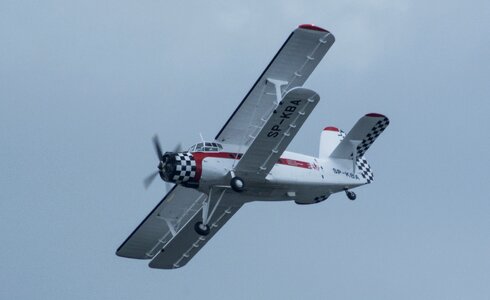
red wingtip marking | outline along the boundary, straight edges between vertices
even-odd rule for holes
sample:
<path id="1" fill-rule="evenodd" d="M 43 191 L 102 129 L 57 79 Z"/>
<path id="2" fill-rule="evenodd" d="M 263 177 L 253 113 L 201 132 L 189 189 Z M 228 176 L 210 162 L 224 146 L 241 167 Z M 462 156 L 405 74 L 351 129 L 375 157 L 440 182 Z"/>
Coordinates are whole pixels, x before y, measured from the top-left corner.
<path id="1" fill-rule="evenodd" d="M 381 114 L 375 113 L 370 113 L 365 115 L 368 117 L 382 117 L 384 118 L 385 116 Z"/>
<path id="2" fill-rule="evenodd" d="M 298 27 L 300 28 L 310 30 L 312 30 L 324 32 L 328 32 L 328 31 L 320 27 L 316 26 L 312 24 L 303 24 Z"/>
<path id="3" fill-rule="evenodd" d="M 324 131 L 334 131 L 339 132 L 339 129 L 335 127 L 331 126 L 324 128 Z"/>

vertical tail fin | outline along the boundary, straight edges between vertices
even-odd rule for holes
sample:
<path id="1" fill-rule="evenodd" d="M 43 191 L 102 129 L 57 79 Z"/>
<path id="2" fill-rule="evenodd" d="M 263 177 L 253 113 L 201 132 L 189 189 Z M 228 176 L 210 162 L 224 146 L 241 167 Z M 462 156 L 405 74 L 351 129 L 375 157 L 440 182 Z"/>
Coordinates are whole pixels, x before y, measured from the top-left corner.
<path id="1" fill-rule="evenodd" d="M 345 133 L 337 128 L 332 126 L 324 128 L 324 129 L 321 135 L 320 141 L 319 154 L 319 158 L 325 158 L 329 157 L 334 150 L 340 143 L 345 135 Z"/>

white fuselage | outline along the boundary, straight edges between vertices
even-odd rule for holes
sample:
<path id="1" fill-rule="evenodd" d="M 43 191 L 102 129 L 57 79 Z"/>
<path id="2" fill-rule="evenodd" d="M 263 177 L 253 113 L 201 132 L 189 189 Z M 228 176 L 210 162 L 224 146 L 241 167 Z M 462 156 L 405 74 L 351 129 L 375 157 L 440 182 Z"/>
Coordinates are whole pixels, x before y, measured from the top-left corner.
<path id="1" fill-rule="evenodd" d="M 328 198 L 333 193 L 356 187 L 367 183 L 364 179 L 353 171 L 353 165 L 352 160 L 342 159 L 322 159 L 296 153 L 285 151 L 280 159 L 262 181 L 248 181 L 244 177 L 246 188 L 243 193 L 251 196 L 258 201 L 276 201 L 293 200 L 300 204 L 310 204 L 320 202 Z M 229 186 L 230 177 L 229 175 L 239 160 L 225 155 L 218 157 L 211 155 L 202 159 L 202 172 L 198 189 L 206 194 L 212 186 Z"/>

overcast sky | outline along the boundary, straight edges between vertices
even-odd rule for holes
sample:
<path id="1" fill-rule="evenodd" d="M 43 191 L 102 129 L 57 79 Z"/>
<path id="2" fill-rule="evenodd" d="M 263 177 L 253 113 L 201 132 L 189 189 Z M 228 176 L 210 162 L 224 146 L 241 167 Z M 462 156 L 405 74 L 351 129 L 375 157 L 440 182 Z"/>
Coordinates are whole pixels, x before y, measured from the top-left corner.
<path id="1" fill-rule="evenodd" d="M 407 0 L 289 1 L 37 1 L 1 0 L 0 11 L 0 299 L 416 299 L 488 299 L 490 295 L 490 220 L 489 181 L 490 121 L 490 1 L 411 1 Z M 318 92 L 322 99 L 288 149 L 317 156 L 320 131 L 329 124 L 347 130 L 365 113 L 376 112 L 390 116 L 391 124 L 367 154 L 375 173 L 375 183 L 357 189 L 358 200 L 351 202 L 341 193 L 318 205 L 299 206 L 292 203 L 251 203 L 242 208 L 190 263 L 180 270 L 150 270 L 146 262 L 117 257 L 114 251 L 164 195 L 164 185 L 160 180 L 145 192 L 142 181 L 157 165 L 150 138 L 157 132 L 165 148 L 171 149 L 180 141 L 187 147 L 199 140 L 199 131 L 208 139 L 213 138 L 293 29 L 304 23 L 313 23 L 331 31 L 337 40 L 305 85 Z"/>

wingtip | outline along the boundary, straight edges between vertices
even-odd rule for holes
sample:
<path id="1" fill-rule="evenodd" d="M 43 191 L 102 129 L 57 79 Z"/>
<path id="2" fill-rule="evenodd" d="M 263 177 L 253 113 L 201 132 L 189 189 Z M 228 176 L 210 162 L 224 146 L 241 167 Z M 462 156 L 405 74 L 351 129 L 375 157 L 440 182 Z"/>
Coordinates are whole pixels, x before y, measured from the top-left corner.
<path id="1" fill-rule="evenodd" d="M 299 28 L 309 30 L 319 31 L 324 32 L 329 32 L 329 31 L 317 26 L 313 24 L 302 24 L 297 27 Z"/>

